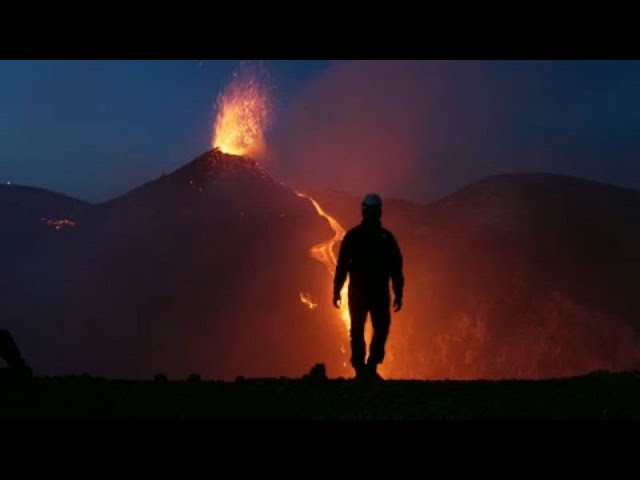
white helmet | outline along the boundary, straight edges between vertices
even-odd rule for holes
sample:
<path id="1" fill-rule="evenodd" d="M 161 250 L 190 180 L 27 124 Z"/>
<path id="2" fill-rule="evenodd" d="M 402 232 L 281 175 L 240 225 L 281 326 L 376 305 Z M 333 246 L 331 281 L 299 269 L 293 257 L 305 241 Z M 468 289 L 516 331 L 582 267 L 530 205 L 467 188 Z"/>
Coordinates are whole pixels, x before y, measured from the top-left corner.
<path id="1" fill-rule="evenodd" d="M 380 196 L 378 194 L 374 193 L 369 193 L 363 198 L 362 205 L 364 207 L 382 207 L 382 200 Z"/>

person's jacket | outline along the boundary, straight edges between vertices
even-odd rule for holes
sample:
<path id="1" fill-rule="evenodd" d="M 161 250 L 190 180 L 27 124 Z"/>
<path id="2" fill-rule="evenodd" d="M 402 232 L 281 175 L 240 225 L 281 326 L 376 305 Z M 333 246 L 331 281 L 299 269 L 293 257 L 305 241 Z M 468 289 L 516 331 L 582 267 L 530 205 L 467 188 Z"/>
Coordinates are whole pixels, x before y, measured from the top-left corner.
<path id="1" fill-rule="evenodd" d="M 334 297 L 340 294 L 348 273 L 350 282 L 349 289 L 350 295 L 376 296 L 381 295 L 388 295 L 388 285 L 391 278 L 395 297 L 402 300 L 404 283 L 402 253 L 392 233 L 382 227 L 380 221 L 364 220 L 361 224 L 353 228 L 346 233 L 341 245 L 334 280 Z"/>

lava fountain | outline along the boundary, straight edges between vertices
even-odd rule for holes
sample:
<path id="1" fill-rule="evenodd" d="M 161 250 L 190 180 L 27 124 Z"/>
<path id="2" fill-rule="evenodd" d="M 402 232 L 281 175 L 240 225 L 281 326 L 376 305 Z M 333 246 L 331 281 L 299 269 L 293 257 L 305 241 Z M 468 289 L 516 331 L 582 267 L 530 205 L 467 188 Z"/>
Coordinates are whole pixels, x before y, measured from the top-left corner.
<path id="1" fill-rule="evenodd" d="M 213 130 L 212 141 L 212 148 L 217 148 L 225 153 L 241 156 L 254 155 L 261 152 L 265 147 L 264 132 L 270 119 L 271 105 L 270 97 L 266 82 L 262 81 L 259 69 L 244 64 L 238 71 L 234 72 L 232 80 L 219 97 L 217 101 L 218 111 Z"/>

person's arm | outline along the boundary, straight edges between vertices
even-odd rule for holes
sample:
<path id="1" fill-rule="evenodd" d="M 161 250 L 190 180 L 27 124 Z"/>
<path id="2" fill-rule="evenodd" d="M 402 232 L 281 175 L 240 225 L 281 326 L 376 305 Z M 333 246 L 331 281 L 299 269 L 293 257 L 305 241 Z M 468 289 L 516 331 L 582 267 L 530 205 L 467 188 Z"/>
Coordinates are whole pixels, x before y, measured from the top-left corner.
<path id="1" fill-rule="evenodd" d="M 390 251 L 391 269 L 391 277 L 394 294 L 394 311 L 399 311 L 402 307 L 404 285 L 403 262 L 402 254 L 396 240 L 392 234 L 391 239 Z"/>
<path id="2" fill-rule="evenodd" d="M 334 279 L 333 299 L 333 303 L 336 308 L 339 308 L 340 294 L 346 280 L 348 272 L 350 257 L 350 239 L 349 235 L 345 235 L 340 247 L 336 269 Z"/>

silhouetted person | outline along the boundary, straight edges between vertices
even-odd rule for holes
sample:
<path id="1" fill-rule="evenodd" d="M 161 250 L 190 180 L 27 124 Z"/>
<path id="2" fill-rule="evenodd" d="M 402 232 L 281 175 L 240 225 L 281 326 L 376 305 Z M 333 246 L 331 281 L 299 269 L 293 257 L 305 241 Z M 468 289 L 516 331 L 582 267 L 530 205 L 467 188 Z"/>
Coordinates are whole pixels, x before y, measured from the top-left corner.
<path id="1" fill-rule="evenodd" d="M 5 330 L 0 330 L 0 358 L 6 362 L 8 368 L 31 377 L 31 369 L 26 364 L 22 356 L 9 331 Z"/>
<path id="2" fill-rule="evenodd" d="M 390 305 L 389 280 L 392 281 L 394 293 L 394 311 L 398 312 L 402 306 L 404 280 L 402 254 L 393 234 L 381 226 L 382 202 L 378 194 L 369 194 L 364 197 L 362 204 L 362 223 L 347 232 L 341 244 L 334 280 L 333 305 L 340 308 L 340 292 L 349 274 L 348 300 L 351 323 L 350 335 L 351 343 L 351 362 L 356 372 L 356 378 L 380 378 L 376 371 L 377 365 L 383 362 L 385 354 L 385 344 L 388 336 L 391 318 Z M 371 316 L 373 335 L 369 351 L 369 356 L 365 364 L 365 324 L 368 312 Z"/>

